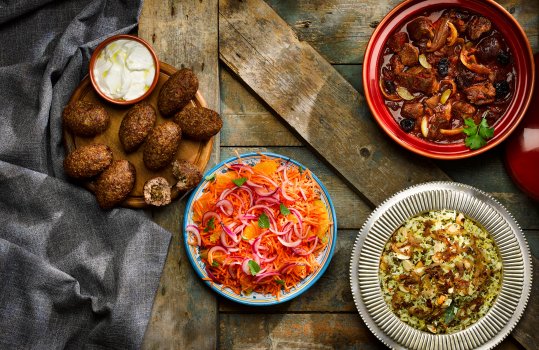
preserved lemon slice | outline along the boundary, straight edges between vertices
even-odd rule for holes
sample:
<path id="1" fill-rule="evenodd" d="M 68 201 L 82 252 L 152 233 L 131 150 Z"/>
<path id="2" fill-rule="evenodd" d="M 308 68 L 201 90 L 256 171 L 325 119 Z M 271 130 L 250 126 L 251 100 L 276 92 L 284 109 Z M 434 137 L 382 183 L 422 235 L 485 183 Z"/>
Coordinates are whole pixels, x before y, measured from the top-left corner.
<path id="1" fill-rule="evenodd" d="M 398 95 L 404 99 L 407 100 L 411 100 L 415 98 L 405 87 L 398 86 L 396 90 Z"/>
<path id="2" fill-rule="evenodd" d="M 431 69 L 432 67 L 428 61 L 427 60 L 426 56 L 424 54 L 420 54 L 422 55 L 419 55 L 419 62 L 421 65 L 422 66 L 427 69 Z"/>

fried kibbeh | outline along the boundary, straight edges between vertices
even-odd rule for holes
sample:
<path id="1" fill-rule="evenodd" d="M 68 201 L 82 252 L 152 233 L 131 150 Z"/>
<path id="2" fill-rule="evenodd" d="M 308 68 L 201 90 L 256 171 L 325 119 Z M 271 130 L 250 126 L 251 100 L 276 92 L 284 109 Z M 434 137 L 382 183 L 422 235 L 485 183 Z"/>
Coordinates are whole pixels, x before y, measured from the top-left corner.
<path id="1" fill-rule="evenodd" d="M 196 140 L 207 140 L 219 132 L 223 125 L 222 120 L 218 113 L 210 109 L 202 107 L 194 107 L 190 108 L 186 108 L 174 115 L 173 121 L 179 125 L 184 136 Z"/>
<path id="2" fill-rule="evenodd" d="M 90 178 L 99 174 L 104 171 L 107 167 L 111 165 L 113 158 L 112 150 L 106 145 L 102 144 L 92 144 L 80 147 L 74 150 L 65 157 L 63 165 L 65 174 L 70 177 L 76 179 L 83 179 Z"/>
<path id="3" fill-rule="evenodd" d="M 119 204 L 124 200 L 125 200 L 135 185 L 136 171 L 135 167 L 128 160 L 116 160 L 97 178 L 95 193 L 98 204 L 103 209 L 110 209 Z"/>
<path id="4" fill-rule="evenodd" d="M 197 167 L 193 164 L 185 160 L 175 160 L 173 163 L 172 170 L 173 176 L 177 179 L 176 188 L 180 191 L 186 191 L 191 189 L 197 186 L 202 179 L 202 174 Z"/>
<path id="5" fill-rule="evenodd" d="M 188 104 L 190 100 L 194 98 L 199 86 L 198 79 L 192 70 L 184 68 L 171 75 L 170 77 L 163 85 L 159 93 L 158 100 L 158 108 L 163 116 L 168 117 L 179 111 Z"/>
<path id="6" fill-rule="evenodd" d="M 181 128 L 175 123 L 171 121 L 165 121 L 165 122 L 153 128 L 146 140 L 143 151 L 143 160 L 146 167 L 150 170 L 158 170 L 165 167 L 171 163 L 178 150 L 182 135 Z"/>
<path id="7" fill-rule="evenodd" d="M 131 107 L 122 120 L 119 131 L 119 139 L 126 153 L 130 153 L 136 150 L 144 141 L 152 129 L 155 123 L 157 118 L 155 109 L 148 102 L 141 102 Z"/>
<path id="8" fill-rule="evenodd" d="M 84 137 L 91 137 L 102 133 L 108 128 L 110 120 L 109 116 L 104 107 L 94 103 L 81 100 L 66 106 L 63 112 L 63 124 L 76 135 Z"/>
<path id="9" fill-rule="evenodd" d="M 143 189 L 144 199 L 147 204 L 157 206 L 161 206 L 168 205 L 171 201 L 171 188 L 168 182 L 165 178 L 161 177 L 156 177 L 146 181 Z"/>

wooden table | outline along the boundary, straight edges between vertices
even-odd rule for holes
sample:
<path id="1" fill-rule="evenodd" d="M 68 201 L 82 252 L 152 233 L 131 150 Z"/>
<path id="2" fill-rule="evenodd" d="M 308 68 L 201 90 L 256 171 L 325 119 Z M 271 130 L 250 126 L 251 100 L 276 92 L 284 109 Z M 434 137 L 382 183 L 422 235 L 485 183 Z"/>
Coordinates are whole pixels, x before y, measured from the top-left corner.
<path id="1" fill-rule="evenodd" d="M 145 0 L 138 34 L 152 43 L 161 60 L 178 67 L 186 66 L 196 70 L 201 82 L 200 87 L 210 107 L 220 112 L 225 124 L 214 145 L 214 152 L 209 166 L 238 152 L 269 151 L 286 155 L 298 160 L 318 175 L 327 187 L 335 203 L 338 221 L 338 241 L 334 257 L 327 271 L 314 287 L 298 298 L 286 304 L 267 308 L 249 308 L 232 303 L 211 292 L 196 276 L 185 255 L 180 230 L 185 200 L 162 209 L 148 210 L 153 220 L 174 234 L 143 345 L 145 349 L 320 349 L 333 348 L 374 349 L 383 347 L 362 322 L 355 308 L 349 287 L 348 270 L 353 240 L 373 208 L 316 156 L 295 133 L 291 131 L 218 59 L 218 0 L 161 1 Z M 310 44 L 357 90 L 362 93 L 361 73 L 364 48 L 373 29 L 386 13 L 400 1 L 382 0 L 349 1 L 343 0 L 317 1 L 286 1 L 268 0 L 268 4 L 291 26 L 299 39 Z M 512 212 L 524 230 L 534 256 L 539 258 L 539 204 L 530 200 L 515 187 L 504 168 L 502 157 L 504 149 L 502 145 L 482 155 L 468 160 L 448 162 L 439 161 L 435 164 L 454 180 L 475 186 L 492 194 Z M 539 50 L 539 5 L 536 0 L 501 0 L 501 4 L 513 14 L 525 29 L 535 53 Z M 519 348 L 511 336 L 498 347 L 506 349 Z"/>

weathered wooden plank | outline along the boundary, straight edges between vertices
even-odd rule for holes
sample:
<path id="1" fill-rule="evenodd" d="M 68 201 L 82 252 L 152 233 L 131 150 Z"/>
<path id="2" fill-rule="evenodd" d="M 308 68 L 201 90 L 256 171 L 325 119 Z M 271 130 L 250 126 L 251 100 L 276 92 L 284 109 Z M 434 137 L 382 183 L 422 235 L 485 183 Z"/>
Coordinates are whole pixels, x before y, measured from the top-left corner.
<path id="1" fill-rule="evenodd" d="M 155 299 L 151 318 L 145 336 L 143 349 L 207 349 L 214 348 L 217 341 L 217 304 L 215 296 L 197 277 L 186 257 L 180 231 L 185 202 L 181 201 L 160 209 L 155 209 L 153 215 L 154 220 L 173 234 L 159 289 Z M 199 88 L 205 98 L 209 108 L 219 110 L 219 84 L 217 47 L 218 43 L 218 9 L 217 0 L 203 1 L 167 1 L 145 0 L 139 24 L 139 35 L 152 44 L 161 60 L 178 67 L 188 67 L 194 70 L 200 80 Z M 209 166 L 219 160 L 219 138 L 215 137 L 214 150 Z"/>
<path id="2" fill-rule="evenodd" d="M 378 340 L 374 336 L 363 323 L 357 313 L 355 314 L 253 314 L 249 315 L 243 314 L 221 314 L 220 321 L 220 331 L 219 344 L 221 349 L 240 350 L 277 349 L 363 349 L 367 350 L 380 349 L 385 349 L 384 345 Z"/>
<path id="3" fill-rule="evenodd" d="M 220 298 L 219 307 L 220 311 L 236 313 L 251 312 L 263 313 L 268 312 L 272 313 L 281 312 L 355 312 L 356 310 L 350 288 L 349 279 L 348 280 L 350 259 L 354 243 L 359 230 L 338 230 L 338 236 L 337 243 L 333 257 L 328 268 L 324 274 L 316 283 L 313 287 L 297 298 L 288 303 L 282 304 L 268 308 L 261 309 L 257 308 L 255 309 L 243 306 Z"/>
<path id="4" fill-rule="evenodd" d="M 296 138 L 275 116 L 269 113 L 243 114 L 222 114 L 223 123 L 228 126 L 222 130 L 221 137 L 221 144 L 224 146 L 268 146 L 302 146 L 301 141 Z"/>
<path id="5" fill-rule="evenodd" d="M 531 253 L 533 256 L 539 259 L 539 230 L 524 230 L 524 234 L 528 242 Z M 539 284 L 539 279 L 537 283 Z"/>
<path id="6" fill-rule="evenodd" d="M 398 4 L 401 0 L 384 0 L 380 1 L 372 0 L 363 1 L 345 0 L 313 1 L 307 0 L 289 1 L 267 0 L 268 4 L 291 26 L 300 40 L 308 42 L 327 60 L 332 63 L 338 63 L 353 64 L 362 63 L 367 42 L 376 26 L 391 9 Z M 534 52 L 539 51 L 539 2 L 533 1 L 502 0 L 498 2 L 510 12 L 524 28 Z"/>
<path id="7" fill-rule="evenodd" d="M 298 146 L 302 144 L 286 126 L 275 116 L 264 107 L 263 103 L 257 100 L 248 89 L 235 78 L 227 69 L 222 69 L 221 74 L 222 109 L 227 111 L 223 114 L 225 125 L 221 140 L 223 146 L 249 147 L 260 146 Z M 490 193 L 505 206 L 515 217 L 521 226 L 526 229 L 539 229 L 539 203 L 534 202 L 521 192 L 514 184 L 506 172 L 503 162 L 504 147 L 500 146 L 479 156 L 464 160 L 456 161 L 434 161 L 440 168 L 456 181 L 468 184 Z M 361 89 L 361 65 L 337 65 L 337 70 L 353 85 Z M 347 224 L 346 228 L 357 228 Z"/>
<path id="8" fill-rule="evenodd" d="M 370 207 L 364 202 L 360 196 L 355 193 L 330 169 L 326 165 L 322 163 L 307 149 L 302 147 L 221 147 L 221 159 L 226 159 L 235 156 L 236 152 L 240 153 L 259 152 L 271 152 L 283 155 L 296 160 L 311 170 L 324 184 L 328 190 L 335 206 L 337 217 L 338 227 L 342 229 L 353 228 L 360 228 L 371 212 Z"/>
<path id="9" fill-rule="evenodd" d="M 291 29 L 270 7 L 261 0 L 241 2 L 225 0 L 219 2 L 219 47 L 221 60 L 265 101 L 285 122 L 296 130 L 301 137 L 359 192 L 374 204 L 380 203 L 391 194 L 411 184 L 437 179 L 450 179 L 431 163 L 402 150 L 386 138 L 368 115 L 359 113 L 359 106 L 364 105 L 363 98 L 309 45 L 298 40 Z"/>

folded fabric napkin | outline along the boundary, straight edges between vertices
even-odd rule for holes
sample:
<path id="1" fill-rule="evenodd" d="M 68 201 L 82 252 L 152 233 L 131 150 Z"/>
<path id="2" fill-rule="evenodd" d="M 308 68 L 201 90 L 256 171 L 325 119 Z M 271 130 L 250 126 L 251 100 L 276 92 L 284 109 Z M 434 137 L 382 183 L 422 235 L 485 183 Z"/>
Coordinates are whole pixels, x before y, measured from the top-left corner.
<path id="1" fill-rule="evenodd" d="M 100 210 L 92 194 L 66 180 L 62 170 L 64 154 L 61 130 L 61 114 L 73 91 L 86 73 L 92 49 L 107 36 L 128 32 L 136 27 L 142 1 L 74 0 L 70 1 L 20 0 L 0 3 L 0 297 L 0 349 L 116 348 L 121 349 L 140 347 L 167 252 L 170 234 L 155 224 L 140 211 L 126 209 Z"/>

